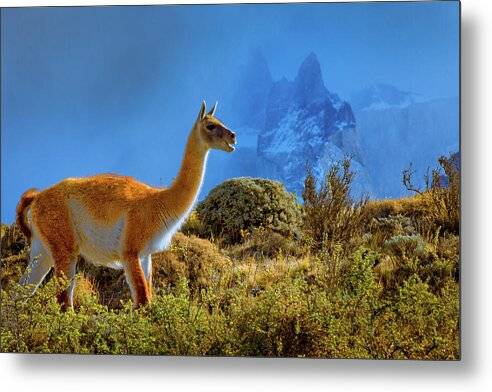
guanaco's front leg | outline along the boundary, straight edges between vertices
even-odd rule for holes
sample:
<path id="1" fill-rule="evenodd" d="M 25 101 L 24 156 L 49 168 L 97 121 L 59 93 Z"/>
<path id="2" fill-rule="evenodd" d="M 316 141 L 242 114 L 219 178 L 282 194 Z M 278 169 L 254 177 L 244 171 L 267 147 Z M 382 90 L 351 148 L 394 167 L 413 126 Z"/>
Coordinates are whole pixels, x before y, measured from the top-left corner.
<path id="1" fill-rule="evenodd" d="M 132 294 L 132 298 L 134 303 L 134 307 L 137 308 L 141 306 L 149 303 L 151 298 L 150 291 L 145 278 L 144 272 L 141 265 L 139 258 L 135 255 L 128 255 L 125 260 L 124 264 L 126 279 L 129 285 Z"/>
<path id="2" fill-rule="evenodd" d="M 152 298 L 152 290 L 153 292 L 152 283 L 152 258 L 151 253 L 147 255 L 142 257 L 141 260 L 141 264 L 147 284 L 147 285 L 149 292 L 150 298 Z"/>

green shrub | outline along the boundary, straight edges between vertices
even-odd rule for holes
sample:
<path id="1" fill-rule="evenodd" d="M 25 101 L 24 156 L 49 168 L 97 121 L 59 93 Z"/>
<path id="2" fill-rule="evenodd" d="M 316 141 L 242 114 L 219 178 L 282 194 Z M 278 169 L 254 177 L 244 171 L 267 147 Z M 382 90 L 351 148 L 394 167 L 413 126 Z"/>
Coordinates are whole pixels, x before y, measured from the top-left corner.
<path id="1" fill-rule="evenodd" d="M 282 255 L 302 256 L 305 252 L 299 241 L 294 240 L 293 238 L 287 237 L 273 231 L 260 227 L 262 228 L 254 229 L 252 233 L 247 233 L 244 238 L 243 242 L 231 246 L 226 249 L 229 255 L 234 258 L 241 260 L 250 257 L 260 260 L 267 258 L 273 258 Z"/>
<path id="2" fill-rule="evenodd" d="M 458 359 L 460 347 L 459 338 L 459 291 L 457 283 L 449 280 L 441 291 L 440 295 L 433 294 L 428 285 L 421 281 L 419 277 L 414 275 L 407 280 L 399 290 L 394 301 L 381 311 L 381 316 L 376 320 L 375 329 L 375 338 L 373 342 L 374 349 L 382 354 L 384 358 L 415 359 Z"/>
<path id="3" fill-rule="evenodd" d="M 287 192 L 281 183 L 271 180 L 259 178 L 236 178 L 224 182 L 212 190 L 205 200 L 197 206 L 197 212 L 207 234 L 214 237 L 219 237 L 228 243 L 238 243 L 243 237 L 245 232 L 250 232 L 257 228 L 261 227 L 286 236 L 296 236 L 301 224 L 301 208 L 293 194 Z"/>
<path id="4" fill-rule="evenodd" d="M 180 229 L 180 232 L 188 236 L 194 235 L 198 237 L 204 236 L 206 232 L 205 228 L 198 215 L 196 211 L 197 210 L 193 210 L 188 217 Z"/>
<path id="5" fill-rule="evenodd" d="M 190 291 L 193 294 L 199 293 L 202 289 L 219 284 L 222 276 L 230 270 L 232 265 L 230 260 L 220 252 L 216 245 L 205 239 L 198 238 L 194 236 L 188 237 L 181 233 L 177 233 L 174 237 L 172 243 L 167 251 L 152 255 L 153 265 L 153 285 L 156 289 L 169 287 L 175 287 L 185 277 L 189 285 Z"/>
<path id="6" fill-rule="evenodd" d="M 411 218 L 401 215 L 390 215 L 386 217 L 374 218 L 373 217 L 367 227 L 367 231 L 365 235 L 365 239 L 368 245 L 370 244 L 371 247 L 377 249 L 384 246 L 384 243 L 393 237 L 403 235 L 413 235 L 417 233 Z"/>
<path id="7" fill-rule="evenodd" d="M 400 258 L 409 258 L 413 257 L 424 258 L 427 254 L 427 249 L 426 245 L 424 241 L 420 235 L 396 235 L 385 241 L 383 245 L 383 249 L 391 254 Z"/>
<path id="8" fill-rule="evenodd" d="M 434 243 L 427 242 L 419 235 L 398 235 L 386 240 L 379 250 L 378 264 L 375 269 L 387 294 L 398 289 L 402 285 L 411 277 L 415 275 L 429 286 L 434 293 L 439 292 L 449 279 L 458 281 L 458 267 L 459 263 L 458 252 L 458 245 L 455 237 L 437 237 Z"/>
<path id="9" fill-rule="evenodd" d="M 340 245 L 349 252 L 358 247 L 366 225 L 366 218 L 364 212 L 364 208 L 367 202 L 365 198 L 355 202 L 350 195 L 350 190 L 354 175 L 350 168 L 350 160 L 346 158 L 343 162 L 334 164 L 328 169 L 324 181 L 318 186 L 316 179 L 309 169 L 305 180 L 303 193 L 304 207 L 304 213 L 303 230 L 313 251 L 321 251 L 331 256 L 334 252 L 338 252 Z"/>

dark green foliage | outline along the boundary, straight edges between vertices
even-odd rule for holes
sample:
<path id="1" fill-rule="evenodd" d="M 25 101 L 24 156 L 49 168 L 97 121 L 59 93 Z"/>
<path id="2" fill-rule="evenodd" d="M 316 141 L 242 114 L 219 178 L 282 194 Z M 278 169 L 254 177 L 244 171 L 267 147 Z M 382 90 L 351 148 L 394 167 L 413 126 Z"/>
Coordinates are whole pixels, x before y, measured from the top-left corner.
<path id="1" fill-rule="evenodd" d="M 268 356 L 352 358 L 392 358 L 455 359 L 459 355 L 458 332 L 459 297 L 457 283 L 449 278 L 439 293 L 433 293 L 428 285 L 415 276 L 410 277 L 390 298 L 382 296 L 382 287 L 378 282 L 372 268 L 377 256 L 374 252 L 361 248 L 352 256 L 347 268 L 340 270 L 335 287 L 327 277 L 326 264 L 312 261 L 306 266 L 283 268 L 280 264 L 272 266 L 274 274 L 262 289 L 254 290 L 240 278 L 241 272 L 224 271 L 225 277 L 223 284 L 215 284 L 203 290 L 200 299 L 191 295 L 187 281 L 183 279 L 170 291 L 159 291 L 150 305 L 135 311 L 127 301 L 118 309 L 109 309 L 93 300 L 82 305 L 75 311 L 61 312 L 55 299 L 56 281 L 51 281 L 30 298 L 25 289 L 15 285 L 8 291 L 2 291 L 1 328 L 1 350 L 12 352 L 52 352 L 136 354 Z M 258 270 L 252 283 L 254 288 L 266 276 Z"/>
<path id="2" fill-rule="evenodd" d="M 260 227 L 279 233 L 285 236 L 293 236 L 297 234 L 301 224 L 301 208 L 293 194 L 287 192 L 281 183 L 271 180 L 259 178 L 245 178 L 230 179 L 213 189 L 204 201 L 198 205 L 197 210 L 198 215 L 205 228 L 206 234 L 215 238 L 219 237 L 227 243 L 238 243 L 246 233 Z"/>

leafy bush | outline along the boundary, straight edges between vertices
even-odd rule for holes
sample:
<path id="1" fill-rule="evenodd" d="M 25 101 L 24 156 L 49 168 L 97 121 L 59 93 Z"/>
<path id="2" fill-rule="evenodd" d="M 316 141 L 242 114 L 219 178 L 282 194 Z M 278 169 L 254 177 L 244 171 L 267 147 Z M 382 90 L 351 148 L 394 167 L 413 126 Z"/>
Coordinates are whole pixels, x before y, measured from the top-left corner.
<path id="1" fill-rule="evenodd" d="M 206 236 L 206 231 L 205 227 L 203 223 L 200 219 L 196 210 L 193 210 L 188 217 L 182 226 L 181 225 L 180 231 L 184 234 L 189 236 L 194 235 L 198 237 Z"/>
<path id="2" fill-rule="evenodd" d="M 258 260 L 275 257 L 279 255 L 286 255 L 301 256 L 305 251 L 301 245 L 300 242 L 270 230 L 261 227 L 245 235 L 242 243 L 236 244 L 226 248 L 227 253 L 232 257 L 236 259 L 245 259 L 249 257 L 252 257 Z"/>
<path id="3" fill-rule="evenodd" d="M 413 225 L 412 219 L 406 216 L 402 215 L 390 215 L 386 217 L 376 218 L 372 219 L 368 226 L 368 232 L 372 234 L 378 234 L 382 239 L 386 240 L 394 236 L 399 235 L 412 235 L 416 233 L 416 229 Z"/>
<path id="4" fill-rule="evenodd" d="M 446 284 L 449 279 L 458 281 L 458 271 L 459 259 L 458 254 L 453 252 L 453 248 L 449 248 L 450 245 L 454 247 L 457 252 L 457 245 L 453 239 L 449 238 L 436 238 L 435 243 L 428 243 L 419 235 L 399 235 L 391 238 L 385 242 L 379 252 L 379 258 L 375 270 L 379 277 L 387 294 L 396 290 L 413 276 L 416 276 L 424 282 L 428 284 L 430 289 L 437 294 Z"/>
<path id="5" fill-rule="evenodd" d="M 167 251 L 152 255 L 153 265 L 153 284 L 156 289 L 165 288 L 169 286 L 175 287 L 182 278 L 186 278 L 189 284 L 191 293 L 198 293 L 203 289 L 220 283 L 220 279 L 225 272 L 231 268 L 231 262 L 227 257 L 220 253 L 219 249 L 213 244 L 207 240 L 198 238 L 194 236 L 188 237 L 178 232 L 174 237 L 170 247 Z"/>
<path id="6" fill-rule="evenodd" d="M 427 255 L 426 245 L 423 239 L 418 235 L 397 235 L 392 237 L 383 244 L 383 249 L 400 258 L 404 258 L 412 256 L 423 258 Z"/>
<path id="7" fill-rule="evenodd" d="M 457 336 L 459 332 L 459 287 L 454 281 L 447 281 L 440 294 L 436 295 L 429 290 L 429 286 L 416 276 L 412 276 L 399 289 L 394 301 L 381 311 L 381 316 L 376 319 L 373 349 L 381 353 L 383 358 L 408 359 L 457 359 L 459 355 L 459 340 Z"/>
<path id="8" fill-rule="evenodd" d="M 198 205 L 197 212 L 200 220 L 203 224 L 208 235 L 215 237 L 219 237 L 228 243 L 238 243 L 243 237 L 245 232 L 250 232 L 257 228 L 261 227 L 286 236 L 296 236 L 301 224 L 301 208 L 297 202 L 295 195 L 287 192 L 281 183 L 271 180 L 259 178 L 236 178 L 227 181 L 214 188 L 203 202 Z"/>
<path id="9" fill-rule="evenodd" d="M 347 245 L 359 240 L 364 232 L 365 224 L 364 208 L 368 200 L 353 201 L 350 195 L 350 188 L 355 174 L 350 170 L 350 160 L 346 159 L 342 162 L 331 166 L 319 188 L 315 178 L 309 169 L 305 181 L 303 194 L 304 206 L 304 218 L 303 229 L 309 240 L 313 250 L 324 251 L 331 256 L 342 243 Z"/>
<path id="10" fill-rule="evenodd" d="M 383 248 L 385 243 L 390 239 L 396 236 L 405 236 L 417 234 L 417 231 L 413 225 L 412 219 L 406 216 L 400 215 L 390 215 L 386 217 L 374 218 L 367 224 L 366 231 L 362 238 L 364 245 L 374 250 L 377 250 Z"/>

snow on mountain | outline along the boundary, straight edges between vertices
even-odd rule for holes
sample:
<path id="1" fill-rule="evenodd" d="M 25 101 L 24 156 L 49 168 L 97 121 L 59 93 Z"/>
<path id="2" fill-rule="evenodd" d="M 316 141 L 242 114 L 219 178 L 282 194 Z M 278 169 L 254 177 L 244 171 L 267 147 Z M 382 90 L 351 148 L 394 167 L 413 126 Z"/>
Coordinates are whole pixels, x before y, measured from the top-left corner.
<path id="1" fill-rule="evenodd" d="M 301 195 L 307 166 L 311 166 L 318 179 L 322 179 L 330 164 L 347 156 L 352 157 L 352 167 L 356 173 L 354 190 L 356 194 L 371 193 L 371 186 L 362 159 L 354 116 L 350 104 L 341 100 L 337 95 L 328 91 L 325 87 L 319 62 L 312 52 L 303 62 L 294 81 L 283 78 L 273 85 L 267 102 L 265 124 L 259 135 L 257 152 L 258 158 L 257 170 L 260 176 L 277 179 L 283 182 L 289 190 Z"/>

